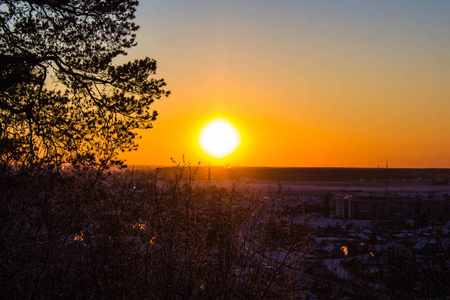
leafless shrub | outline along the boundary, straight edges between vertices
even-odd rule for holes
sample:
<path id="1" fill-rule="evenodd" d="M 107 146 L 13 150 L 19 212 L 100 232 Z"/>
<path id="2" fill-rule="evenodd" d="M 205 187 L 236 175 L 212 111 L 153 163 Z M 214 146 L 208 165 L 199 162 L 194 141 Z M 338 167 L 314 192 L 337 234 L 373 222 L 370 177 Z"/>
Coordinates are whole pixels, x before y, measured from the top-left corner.
<path id="1" fill-rule="evenodd" d="M 302 277 L 304 256 L 308 249 L 309 224 L 297 225 L 277 211 L 257 194 L 235 189 L 207 189 L 196 181 L 196 169 L 188 165 L 178 165 L 174 178 L 165 178 L 157 171 L 138 182 L 133 173 L 120 173 L 108 175 L 88 169 L 68 172 L 43 171 L 3 172 L 1 189 L 0 276 L 1 283 L 0 298 L 165 298 L 169 299 L 214 298 L 232 299 L 237 298 L 300 298 L 304 289 Z"/>

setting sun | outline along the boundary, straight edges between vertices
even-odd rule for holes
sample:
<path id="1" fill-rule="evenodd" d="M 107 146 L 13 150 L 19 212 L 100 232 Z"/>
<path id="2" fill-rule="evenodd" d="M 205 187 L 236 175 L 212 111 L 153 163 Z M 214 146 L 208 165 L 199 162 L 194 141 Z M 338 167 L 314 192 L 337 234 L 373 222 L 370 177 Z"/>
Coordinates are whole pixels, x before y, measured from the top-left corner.
<path id="1" fill-rule="evenodd" d="M 229 155 L 235 151 L 239 145 L 241 141 L 241 136 L 235 126 L 226 120 L 221 118 L 218 118 L 211 121 L 204 126 L 201 131 L 198 137 L 198 142 L 203 151 L 213 157 L 218 158 L 222 158 Z"/>

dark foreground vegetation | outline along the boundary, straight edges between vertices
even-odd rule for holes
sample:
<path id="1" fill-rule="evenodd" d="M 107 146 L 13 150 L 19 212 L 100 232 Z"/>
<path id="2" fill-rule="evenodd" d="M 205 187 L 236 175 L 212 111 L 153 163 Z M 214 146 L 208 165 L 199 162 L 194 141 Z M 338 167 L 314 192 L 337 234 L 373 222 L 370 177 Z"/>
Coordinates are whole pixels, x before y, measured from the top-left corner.
<path id="1" fill-rule="evenodd" d="M 185 299 L 193 298 L 226 299 L 248 298 L 259 299 L 298 298 L 304 290 L 301 279 L 303 256 L 308 248 L 308 237 L 312 227 L 306 222 L 294 225 L 271 209 L 270 202 L 264 203 L 257 195 L 233 190 L 208 190 L 196 185 L 192 168 L 179 167 L 176 176 L 171 178 L 159 178 L 156 172 L 144 183 L 145 189 L 136 189 L 136 178 L 119 173 L 108 175 L 90 170 L 72 170 L 64 172 L 25 169 L 1 171 L 0 243 L 0 299 L 84 298 Z"/>

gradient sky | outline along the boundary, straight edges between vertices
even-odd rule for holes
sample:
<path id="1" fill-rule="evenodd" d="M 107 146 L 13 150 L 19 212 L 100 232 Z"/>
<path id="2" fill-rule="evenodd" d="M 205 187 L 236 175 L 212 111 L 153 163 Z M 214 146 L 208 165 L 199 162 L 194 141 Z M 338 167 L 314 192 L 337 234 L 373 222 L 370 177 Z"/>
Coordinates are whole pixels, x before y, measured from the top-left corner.
<path id="1" fill-rule="evenodd" d="M 216 165 L 294 167 L 371 167 L 384 166 L 388 159 L 390 167 L 450 167 L 450 1 L 399 0 L 395 1 L 213 1 L 142 1 L 138 8 L 136 21 L 141 27 L 138 33 L 138 46 L 130 50 L 126 60 L 148 56 L 156 59 L 159 67 L 157 77 L 165 79 L 173 95 L 154 103 L 153 107 L 160 114 L 152 129 L 143 132 L 139 150 L 122 156 L 128 164 L 171 165 L 171 156 L 179 162 L 184 154 L 187 162 Z M 197 136 L 203 125 L 215 117 L 225 117 L 238 128 L 242 136 L 241 146 L 233 155 L 222 159 L 214 159 L 202 152 L 197 143 Z"/>

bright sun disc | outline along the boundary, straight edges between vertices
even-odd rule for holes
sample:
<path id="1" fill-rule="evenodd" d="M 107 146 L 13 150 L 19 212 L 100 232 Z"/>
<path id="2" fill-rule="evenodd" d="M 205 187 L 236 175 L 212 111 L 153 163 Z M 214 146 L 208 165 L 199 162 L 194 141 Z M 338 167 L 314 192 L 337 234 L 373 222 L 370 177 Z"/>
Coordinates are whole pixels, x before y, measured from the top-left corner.
<path id="1" fill-rule="evenodd" d="M 199 135 L 198 140 L 200 147 L 208 154 L 216 158 L 222 158 L 234 152 L 239 145 L 241 140 L 241 137 L 238 131 L 231 123 L 226 120 L 221 118 L 217 118 L 210 122 L 205 125 L 201 131 Z"/>

